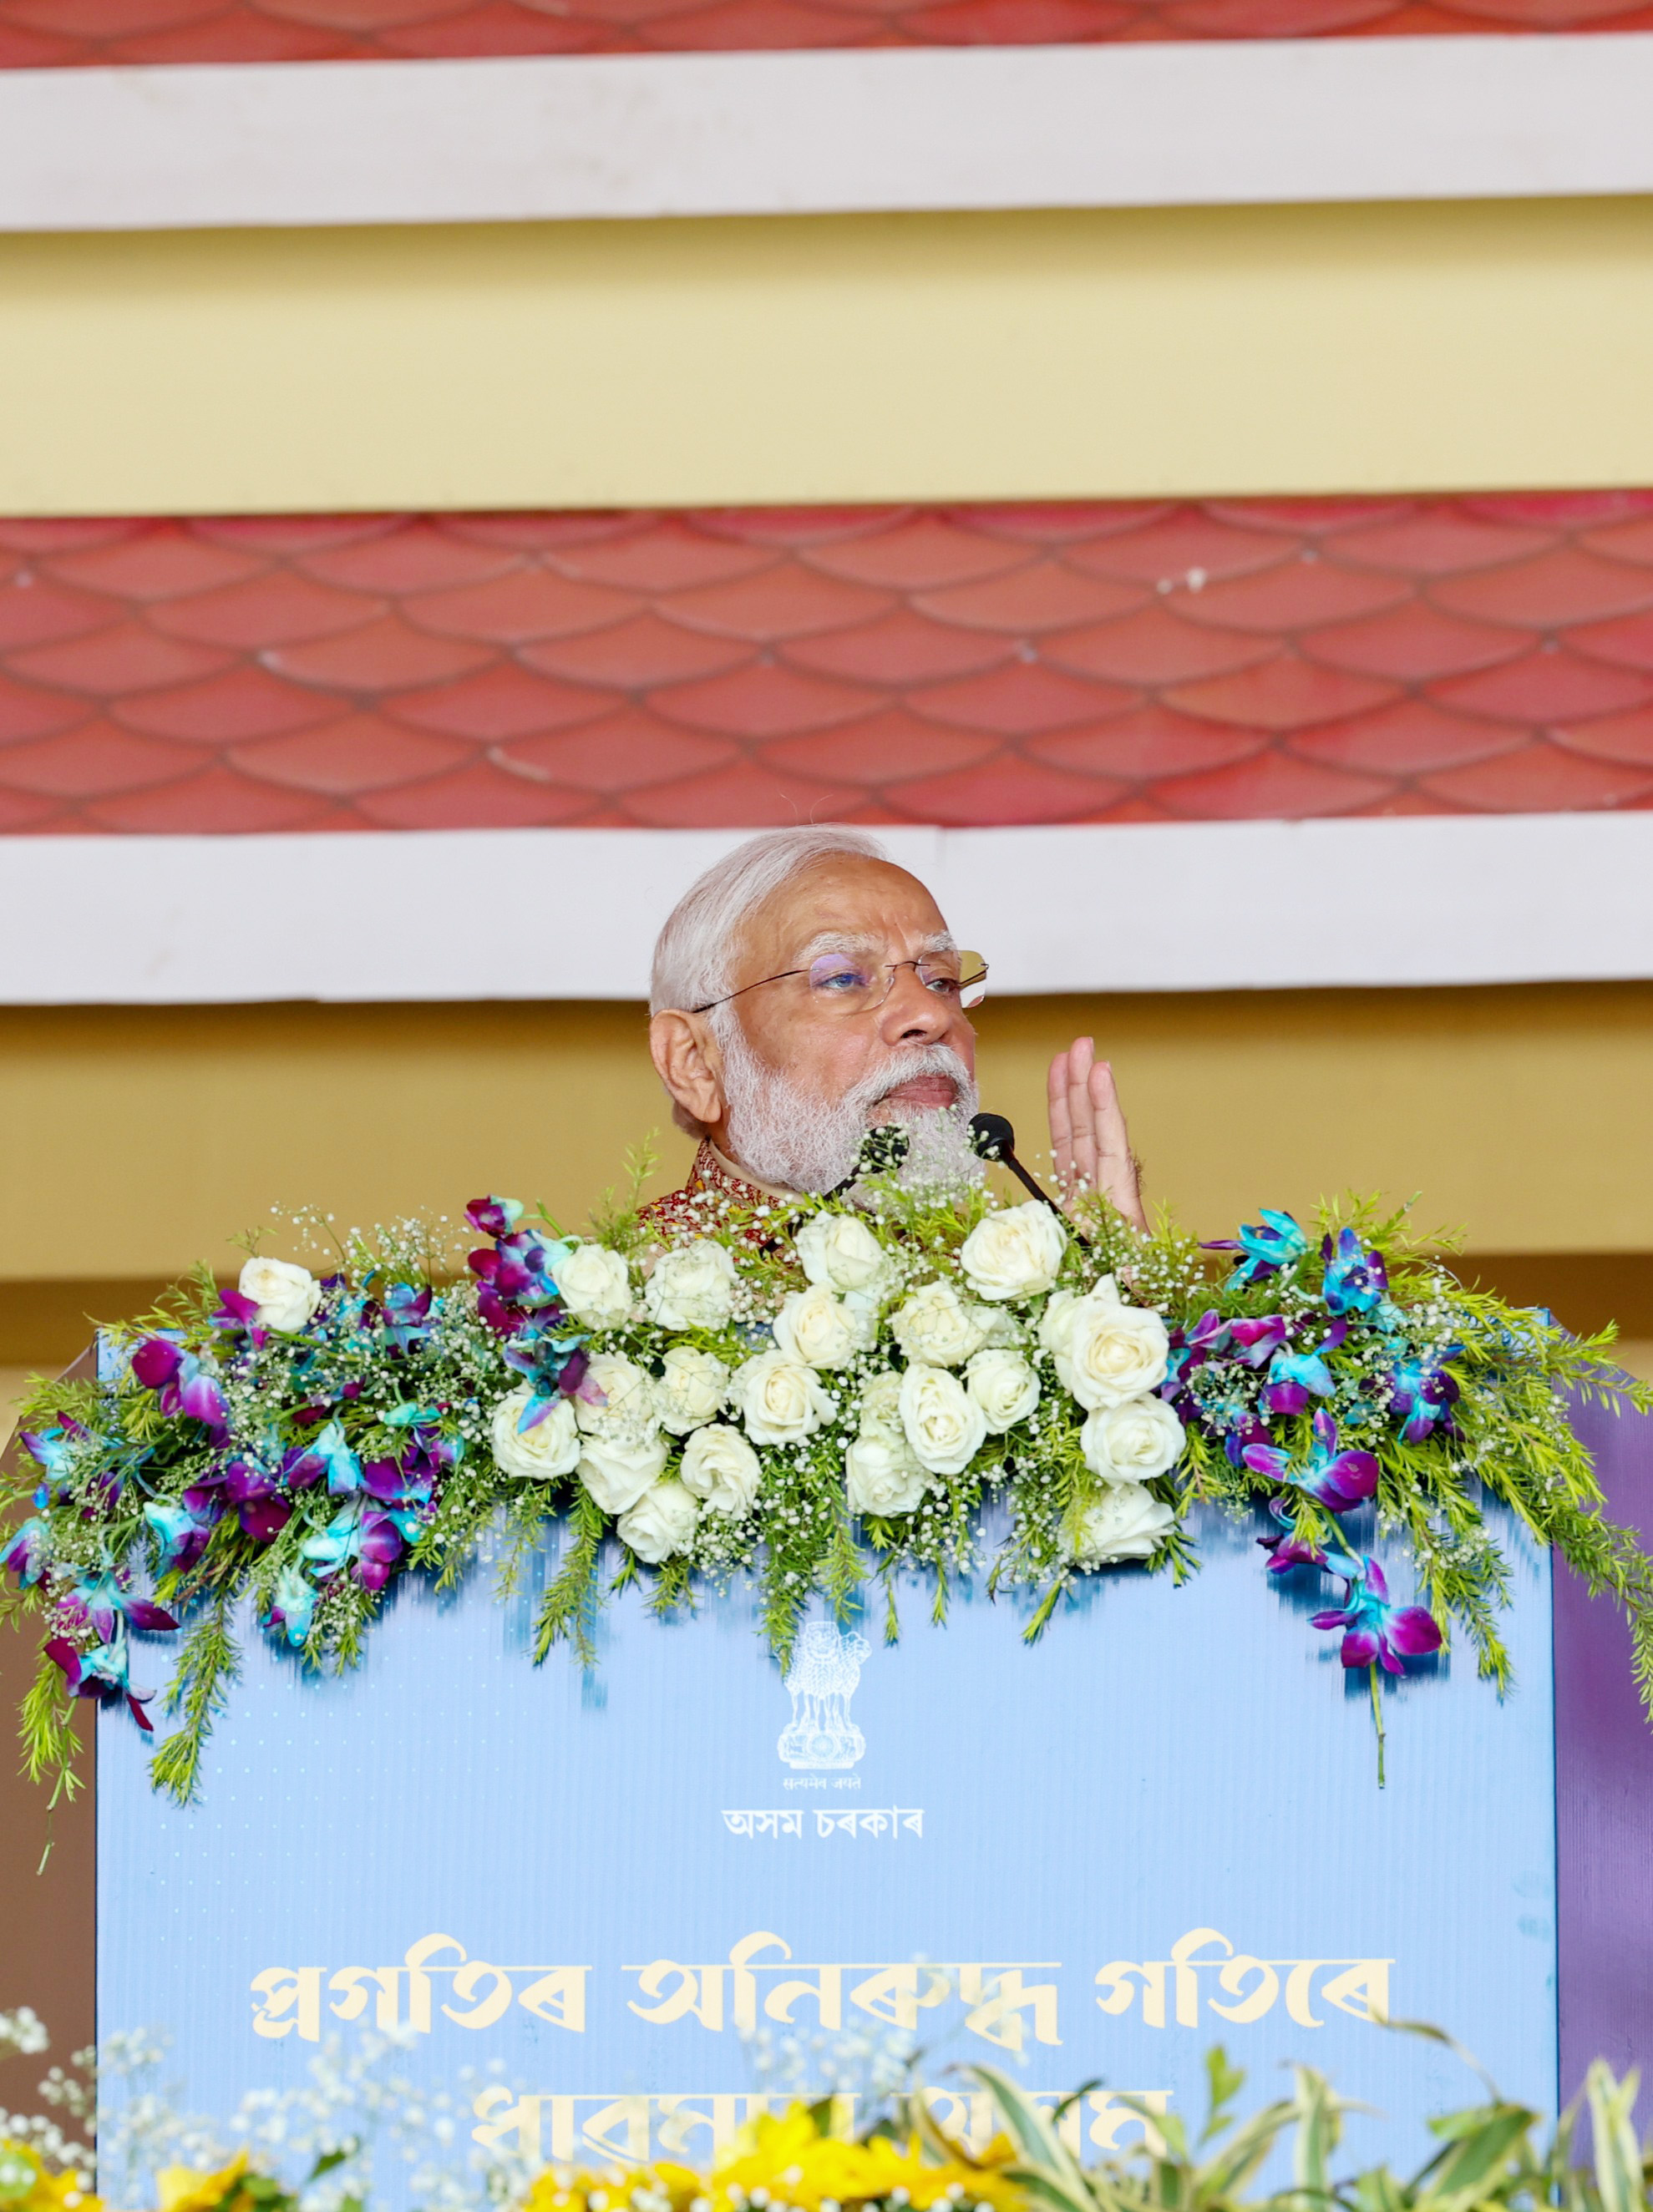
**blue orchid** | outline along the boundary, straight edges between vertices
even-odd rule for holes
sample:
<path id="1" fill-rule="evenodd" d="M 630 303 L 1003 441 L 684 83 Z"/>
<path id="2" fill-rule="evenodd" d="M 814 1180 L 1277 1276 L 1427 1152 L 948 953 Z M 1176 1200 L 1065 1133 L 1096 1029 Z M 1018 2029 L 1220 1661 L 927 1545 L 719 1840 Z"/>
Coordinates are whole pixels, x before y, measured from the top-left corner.
<path id="1" fill-rule="evenodd" d="M 343 1507 L 325 1529 L 304 1540 L 301 1550 L 324 1578 L 336 1573 L 353 1561 L 357 1579 L 369 1589 L 381 1590 L 406 1545 L 416 1540 L 423 1523 L 418 1510 L 385 1509 L 359 1498 Z"/>
<path id="2" fill-rule="evenodd" d="M 118 1696 L 124 1698 L 135 1721 L 146 1734 L 153 1734 L 153 1726 L 143 1707 L 156 1693 L 134 1688 L 129 1681 L 127 1643 L 123 1626 L 119 1635 L 89 1650 L 81 1650 L 64 1637 L 49 1639 L 44 1651 L 62 1670 L 69 1695 L 104 1700 Z"/>
<path id="3" fill-rule="evenodd" d="M 1237 1263 L 1230 1280 L 1235 1285 L 1252 1284 L 1283 1268 L 1306 1253 L 1308 1246 L 1301 1227 L 1288 1212 L 1260 1207 L 1261 1222 L 1257 1226 L 1241 1225 L 1235 1239 L 1211 1240 L 1202 1249 L 1244 1252 L 1245 1257 Z"/>
<path id="4" fill-rule="evenodd" d="M 558 1334 L 558 1327 L 566 1318 L 560 1312 L 553 1318 L 544 1321 L 529 1320 L 518 1328 L 503 1350 L 506 1364 L 532 1382 L 537 1393 L 561 1392 L 564 1395 L 580 1395 L 589 1362 L 583 1348 L 587 1340 L 583 1334 Z"/>
<path id="5" fill-rule="evenodd" d="M 1183 1393 L 1195 1370 L 1225 1347 L 1229 1328 L 1213 1308 L 1202 1314 L 1191 1327 L 1174 1328 L 1169 1334 L 1166 1378 L 1160 1389 L 1161 1396 L 1172 1402 Z"/>
<path id="6" fill-rule="evenodd" d="M 318 1596 L 317 1589 L 296 1563 L 284 1568 L 277 1581 L 269 1607 L 263 1617 L 263 1626 L 281 1633 L 291 1646 L 301 1647 L 308 1638 Z"/>
<path id="7" fill-rule="evenodd" d="M 27 1588 L 40 1581 L 49 1567 L 51 1557 L 50 1531 L 46 1522 L 37 1514 L 21 1524 L 15 1533 L 0 1564 L 17 1574 L 21 1587 Z M 36 1502 L 45 1504 L 43 1498 Z"/>
<path id="8" fill-rule="evenodd" d="M 430 1334 L 433 1293 L 429 1285 L 416 1290 L 412 1285 L 399 1283 L 389 1285 L 380 1300 L 385 1331 L 404 1354 L 426 1344 Z"/>
<path id="9" fill-rule="evenodd" d="M 1322 1239 L 1321 1255 L 1326 1265 L 1322 1296 L 1327 1310 L 1335 1316 L 1372 1310 L 1388 1293 L 1388 1275 L 1382 1256 L 1376 1250 L 1364 1249 L 1354 1229 L 1345 1225 L 1334 1242 L 1329 1233 Z"/>
<path id="10" fill-rule="evenodd" d="M 361 1485 L 361 1463 L 356 1453 L 350 1448 L 341 1425 L 335 1419 L 324 1425 L 307 1447 L 307 1455 L 319 1461 L 326 1469 L 327 1491 L 332 1495 L 344 1495 L 356 1492 Z"/>
<path id="11" fill-rule="evenodd" d="M 1293 1415 L 1306 1412 L 1311 1396 L 1330 1397 L 1336 1389 L 1336 1380 L 1325 1356 L 1340 1346 L 1347 1334 L 1349 1324 L 1339 1320 L 1320 1342 L 1310 1350 L 1291 1352 L 1280 1349 L 1269 1359 L 1268 1381 L 1261 1397 L 1264 1410 L 1275 1414 Z"/>
<path id="12" fill-rule="evenodd" d="M 71 1449 L 88 1432 L 77 1423 L 70 1421 L 41 1431 L 20 1431 L 19 1441 L 45 1472 L 50 1480 L 61 1483 L 69 1474 Z"/>
<path id="13" fill-rule="evenodd" d="M 192 1510 L 188 1501 L 172 1505 L 150 1500 L 143 1506 L 143 1516 L 160 1540 L 162 1548 L 158 1572 L 182 1571 L 195 1565 L 204 1551 L 218 1515 L 214 1512 Z"/>

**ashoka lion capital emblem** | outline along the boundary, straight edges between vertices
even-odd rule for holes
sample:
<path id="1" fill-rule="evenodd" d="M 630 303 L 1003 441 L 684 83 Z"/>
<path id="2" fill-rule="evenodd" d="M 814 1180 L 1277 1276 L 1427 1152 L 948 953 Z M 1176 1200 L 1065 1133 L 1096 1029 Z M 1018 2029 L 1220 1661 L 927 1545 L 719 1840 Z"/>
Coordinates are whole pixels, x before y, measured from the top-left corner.
<path id="1" fill-rule="evenodd" d="M 849 1716 L 849 1705 L 870 1647 L 863 1636 L 818 1620 L 803 1626 L 784 1681 L 792 1700 L 792 1718 L 778 1740 L 779 1757 L 795 1769 L 848 1768 L 864 1755 L 865 1738 Z"/>

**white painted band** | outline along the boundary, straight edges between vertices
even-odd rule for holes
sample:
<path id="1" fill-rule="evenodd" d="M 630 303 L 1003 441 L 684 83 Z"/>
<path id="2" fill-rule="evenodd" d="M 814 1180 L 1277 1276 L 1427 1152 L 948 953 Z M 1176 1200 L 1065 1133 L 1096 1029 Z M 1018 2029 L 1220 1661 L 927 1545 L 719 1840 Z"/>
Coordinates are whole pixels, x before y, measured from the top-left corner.
<path id="1" fill-rule="evenodd" d="M 892 855 L 930 884 L 959 939 L 989 956 L 994 995 L 1653 978 L 1653 811 L 1487 817 L 1437 817 L 1153 825 L 879 830 Z M 644 998 L 654 933 L 692 878 L 747 832 L 548 830 L 207 837 L 0 838 L 0 1004 L 202 1003 L 304 1000 L 357 1002 Z"/>
<path id="2" fill-rule="evenodd" d="M 16 231 L 497 221 L 1640 193 L 1653 191 L 1653 33 L 1487 36 L 100 69 L 0 71 L 0 228 Z"/>

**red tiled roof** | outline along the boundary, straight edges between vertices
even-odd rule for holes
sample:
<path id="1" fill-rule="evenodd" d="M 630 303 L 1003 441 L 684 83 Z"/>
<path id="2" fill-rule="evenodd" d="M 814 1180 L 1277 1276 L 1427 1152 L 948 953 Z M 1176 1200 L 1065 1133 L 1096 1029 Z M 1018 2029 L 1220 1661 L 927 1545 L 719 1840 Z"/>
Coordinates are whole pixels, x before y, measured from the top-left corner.
<path id="1" fill-rule="evenodd" d="M 1653 492 L 1444 499 L 1099 503 L 957 508 L 0 522 L 0 831 L 193 832 L 519 825 L 754 826 L 812 817 L 955 824 L 1653 806 Z"/>
<path id="2" fill-rule="evenodd" d="M 672 51 L 1083 43 L 1138 40 L 1636 29 L 1653 26 L 1653 7 L 1612 0 L 0 0 L 0 67 L 52 67 L 83 64 L 264 62 Z"/>

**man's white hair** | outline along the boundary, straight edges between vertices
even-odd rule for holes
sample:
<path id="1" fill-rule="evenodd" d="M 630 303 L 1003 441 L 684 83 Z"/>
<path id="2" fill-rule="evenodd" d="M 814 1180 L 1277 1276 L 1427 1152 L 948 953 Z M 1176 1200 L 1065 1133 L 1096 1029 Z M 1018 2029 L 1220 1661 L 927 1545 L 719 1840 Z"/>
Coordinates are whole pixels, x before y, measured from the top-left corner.
<path id="1" fill-rule="evenodd" d="M 656 939 L 652 964 L 650 1014 L 669 1010 L 692 1011 L 723 996 L 731 989 L 733 950 L 741 926 L 776 890 L 811 867 L 841 855 L 888 862 L 889 855 L 875 838 L 863 831 L 839 824 L 776 830 L 753 837 L 733 849 L 699 877 L 676 905 Z"/>

